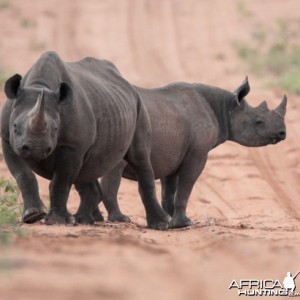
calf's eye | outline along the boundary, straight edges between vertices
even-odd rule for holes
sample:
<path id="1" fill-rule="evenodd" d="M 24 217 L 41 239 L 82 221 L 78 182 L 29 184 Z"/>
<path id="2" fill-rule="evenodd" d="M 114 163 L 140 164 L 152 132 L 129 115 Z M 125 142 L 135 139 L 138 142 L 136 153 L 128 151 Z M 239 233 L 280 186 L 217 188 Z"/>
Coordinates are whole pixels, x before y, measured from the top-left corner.
<path id="1" fill-rule="evenodd" d="M 254 123 L 259 126 L 260 125 L 264 124 L 265 123 L 261 120 L 258 120 Z"/>
<path id="2" fill-rule="evenodd" d="M 51 133 L 52 136 L 54 137 L 57 132 L 58 128 L 53 128 L 52 132 Z"/>

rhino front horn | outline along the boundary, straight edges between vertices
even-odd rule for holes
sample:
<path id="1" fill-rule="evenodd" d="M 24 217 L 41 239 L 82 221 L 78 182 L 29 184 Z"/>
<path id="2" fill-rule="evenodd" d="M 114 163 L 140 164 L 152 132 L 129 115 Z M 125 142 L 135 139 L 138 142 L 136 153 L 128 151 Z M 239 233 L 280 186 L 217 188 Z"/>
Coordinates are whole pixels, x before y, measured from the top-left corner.
<path id="1" fill-rule="evenodd" d="M 284 117 L 286 113 L 287 97 L 285 94 L 282 99 L 280 104 L 279 105 L 274 111 L 281 116 Z"/>
<path id="2" fill-rule="evenodd" d="M 30 123 L 30 131 L 35 132 L 43 132 L 45 131 L 47 127 L 47 123 L 45 113 L 45 107 L 43 94 L 43 90 L 42 90 L 38 97 L 37 101 L 35 105 L 29 113 L 29 115 L 31 118 L 29 125 Z"/>

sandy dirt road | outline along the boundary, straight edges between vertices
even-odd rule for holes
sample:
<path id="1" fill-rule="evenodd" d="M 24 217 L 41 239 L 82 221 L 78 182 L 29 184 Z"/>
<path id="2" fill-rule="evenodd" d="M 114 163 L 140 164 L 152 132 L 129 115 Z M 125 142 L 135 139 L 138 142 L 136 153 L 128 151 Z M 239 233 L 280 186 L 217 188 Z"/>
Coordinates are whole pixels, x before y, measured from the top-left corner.
<path id="1" fill-rule="evenodd" d="M 194 222 L 193 226 L 183 230 L 171 230 L 160 232 L 145 228 L 145 216 L 135 182 L 123 180 L 119 196 L 121 209 L 133 219 L 131 224 L 112 224 L 107 222 L 93 226 L 47 226 L 43 224 L 23 225 L 27 232 L 26 236 L 15 238 L 10 248 L 0 248 L 0 299 L 8 300 L 21 299 L 173 299 L 237 299 L 237 290 L 229 290 L 228 286 L 233 279 L 283 279 L 288 271 L 294 273 L 300 269 L 300 224 L 300 167 L 299 150 L 300 128 L 300 98 L 288 94 L 287 131 L 288 137 L 282 144 L 256 149 L 243 147 L 233 143 L 226 143 L 211 152 L 206 168 L 195 186 L 189 202 L 188 214 Z M 5 8 L 0 9 L 0 65 L 11 74 L 16 72 L 23 74 L 45 50 L 54 49 L 67 61 L 77 60 L 85 56 L 94 56 L 111 60 L 118 66 L 124 77 L 134 84 L 149 87 L 159 86 L 174 81 L 204 82 L 231 90 L 236 88 L 248 72 L 252 89 L 248 99 L 252 106 L 267 98 L 272 108 L 278 105 L 284 91 L 265 86 L 268 73 L 259 79 L 251 74 L 237 57 L 232 45 L 234 40 L 246 38 L 251 27 L 238 10 L 238 1 L 214 0 L 210 1 L 132 0 L 123 1 L 111 0 L 50 0 L 46 1 L 30 0 L 10 0 Z M 272 24 L 283 17 L 287 20 L 300 20 L 299 0 L 249 1 L 242 1 L 251 12 L 256 23 L 261 22 L 272 32 Z M 39 178 L 41 197 L 48 203 L 48 181 Z M 75 212 L 78 206 L 78 196 L 72 189 L 69 202 L 70 211 Z M 1 176 L 9 177 L 9 173 L 0 154 L 0 168 Z M 1 106 L 6 97 L 1 93 Z M 160 186 L 157 181 L 157 192 L 159 196 Z M 100 205 L 105 216 L 105 209 Z"/>

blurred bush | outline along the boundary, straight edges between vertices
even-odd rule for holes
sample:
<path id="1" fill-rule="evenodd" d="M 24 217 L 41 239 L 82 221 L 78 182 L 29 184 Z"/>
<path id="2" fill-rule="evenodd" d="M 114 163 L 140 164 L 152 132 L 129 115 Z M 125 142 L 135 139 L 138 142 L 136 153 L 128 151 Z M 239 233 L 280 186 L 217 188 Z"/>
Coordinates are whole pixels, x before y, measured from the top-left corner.
<path id="1" fill-rule="evenodd" d="M 12 237 L 16 235 L 20 235 L 24 234 L 24 230 L 23 230 L 18 226 L 20 219 L 22 211 L 22 206 L 19 200 L 20 196 L 20 191 L 15 181 L 10 179 L 0 178 L 0 244 L 8 244 Z"/>
<path id="2" fill-rule="evenodd" d="M 300 21 L 286 20 L 281 19 L 277 20 L 275 24 L 270 24 L 269 28 L 260 23 L 251 23 L 252 14 L 249 13 L 245 14 L 245 11 L 249 11 L 244 7 L 245 3 L 241 0 L 237 2 L 237 9 L 238 13 L 243 15 L 243 18 L 247 17 L 252 28 L 246 40 L 235 40 L 233 46 L 239 57 L 245 62 L 251 71 L 260 76 L 264 76 L 270 78 L 271 84 L 276 85 L 290 92 L 300 95 Z"/>

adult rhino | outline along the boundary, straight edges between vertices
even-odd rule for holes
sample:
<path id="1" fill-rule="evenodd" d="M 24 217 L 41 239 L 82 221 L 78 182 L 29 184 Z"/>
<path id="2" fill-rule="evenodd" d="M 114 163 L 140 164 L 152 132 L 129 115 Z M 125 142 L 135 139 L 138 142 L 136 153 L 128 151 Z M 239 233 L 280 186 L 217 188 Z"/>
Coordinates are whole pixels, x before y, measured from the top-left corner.
<path id="1" fill-rule="evenodd" d="M 161 178 L 162 194 L 162 207 L 172 216 L 170 227 L 182 227 L 190 225 L 191 221 L 186 215 L 187 202 L 195 182 L 200 175 L 206 163 L 209 151 L 228 140 L 236 142 L 244 146 L 257 147 L 276 143 L 286 138 L 285 118 L 287 99 L 285 95 L 276 110 L 269 110 L 266 101 L 262 102 L 258 107 L 251 107 L 244 97 L 251 91 L 247 77 L 242 84 L 233 92 L 214 87 L 201 84 L 175 83 L 161 88 L 151 89 L 135 88 L 146 107 L 150 117 L 152 129 L 151 161 L 156 178 Z M 101 182 L 104 204 L 109 214 L 108 219 L 112 221 L 128 221 L 127 217 L 120 212 L 117 201 L 117 192 L 120 184 L 121 176 L 130 179 L 135 180 L 134 172 L 130 166 L 126 166 L 126 162 L 121 162 L 116 168 L 102 177 Z M 97 207 L 93 214 L 100 214 Z M 92 214 L 87 210 L 86 214 Z"/>
<path id="2" fill-rule="evenodd" d="M 8 99 L 3 108 L 1 122 L 1 133 L 4 158 L 20 189 L 24 200 L 23 222 L 31 223 L 44 218 L 46 213 L 39 195 L 37 181 L 33 171 L 41 176 L 50 180 L 50 210 L 46 218 L 46 224 L 61 223 L 74 223 L 76 219 L 67 211 L 67 199 L 73 183 L 84 203 L 98 200 L 101 196 L 98 178 L 111 170 L 124 158 L 135 172 L 138 179 L 140 192 L 146 211 L 148 226 L 157 229 L 165 229 L 168 225 L 168 216 L 159 205 L 156 198 L 153 172 L 150 161 L 150 140 L 151 130 L 148 114 L 139 96 L 129 83 L 123 79 L 119 72 L 111 62 L 89 58 L 69 63 L 63 62 L 55 52 L 47 52 L 35 63 L 23 78 L 18 73 L 5 82 L 5 92 Z M 80 210 L 75 217 L 80 216 Z"/>

